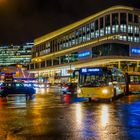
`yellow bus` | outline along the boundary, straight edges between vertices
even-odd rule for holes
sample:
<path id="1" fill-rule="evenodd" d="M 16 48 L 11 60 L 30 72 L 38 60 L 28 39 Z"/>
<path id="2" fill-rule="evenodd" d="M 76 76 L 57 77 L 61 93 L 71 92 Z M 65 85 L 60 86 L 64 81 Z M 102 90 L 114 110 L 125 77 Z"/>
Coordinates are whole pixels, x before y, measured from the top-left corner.
<path id="1" fill-rule="evenodd" d="M 126 94 L 125 93 L 125 89 L 126 81 L 124 73 L 120 71 L 120 70 L 116 68 L 110 69 L 106 67 L 89 67 L 87 68 L 82 68 L 74 72 L 75 78 L 77 75 L 78 80 L 77 95 L 78 97 L 82 97 L 89 98 L 89 100 L 96 99 L 109 99 L 110 101 L 120 95 Z"/>
<path id="2" fill-rule="evenodd" d="M 129 93 L 140 93 L 140 72 L 127 72 L 125 73 L 126 81 L 126 92 Z"/>

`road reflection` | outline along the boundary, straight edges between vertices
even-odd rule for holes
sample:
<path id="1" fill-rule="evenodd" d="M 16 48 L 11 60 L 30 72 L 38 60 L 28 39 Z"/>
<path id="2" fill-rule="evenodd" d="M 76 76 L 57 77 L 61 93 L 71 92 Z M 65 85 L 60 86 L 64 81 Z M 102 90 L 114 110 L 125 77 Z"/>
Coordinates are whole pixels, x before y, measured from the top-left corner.
<path id="1" fill-rule="evenodd" d="M 101 108 L 101 125 L 102 127 L 106 127 L 107 123 L 109 123 L 109 106 L 107 105 L 102 105 Z"/>
<path id="2" fill-rule="evenodd" d="M 27 136 L 28 134 L 30 140 L 34 135 L 34 138 L 39 139 L 59 139 L 67 139 L 86 140 L 90 139 L 105 140 L 131 139 L 140 139 L 140 108 L 139 110 L 140 102 L 140 95 L 130 95 L 117 100 L 111 103 L 101 102 L 93 102 L 89 103 L 85 100 L 76 98 L 76 96 L 67 95 L 63 95 L 59 90 L 51 88 L 45 89 L 37 89 L 37 94 L 31 99 L 26 99 L 26 95 L 17 95 L 9 96 L 6 98 L 0 98 L 0 133 L 6 135 L 10 132 L 18 128 L 23 128 L 18 131 L 14 134 L 19 134 L 23 136 Z"/>
<path id="3" fill-rule="evenodd" d="M 83 122 L 83 113 L 82 115 L 83 111 L 82 113 L 82 108 L 81 104 L 76 104 L 75 108 L 76 107 L 75 113 L 76 115 L 76 126 L 82 128 Z"/>

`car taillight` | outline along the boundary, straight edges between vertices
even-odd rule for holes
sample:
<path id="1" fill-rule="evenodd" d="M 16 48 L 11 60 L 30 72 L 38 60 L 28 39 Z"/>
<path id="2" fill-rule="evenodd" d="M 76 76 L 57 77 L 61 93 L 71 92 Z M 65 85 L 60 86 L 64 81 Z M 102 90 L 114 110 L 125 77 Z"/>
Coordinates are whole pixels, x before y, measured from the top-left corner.
<path id="1" fill-rule="evenodd" d="M 67 87 L 64 88 L 69 89 L 68 85 Z"/>

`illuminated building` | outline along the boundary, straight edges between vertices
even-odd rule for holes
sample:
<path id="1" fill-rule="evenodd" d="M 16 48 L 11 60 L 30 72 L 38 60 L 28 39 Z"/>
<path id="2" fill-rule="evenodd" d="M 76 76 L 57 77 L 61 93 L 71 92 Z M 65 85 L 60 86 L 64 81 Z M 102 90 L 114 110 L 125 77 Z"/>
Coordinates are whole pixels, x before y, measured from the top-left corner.
<path id="1" fill-rule="evenodd" d="M 31 60 L 31 50 L 34 44 L 32 43 L 26 43 L 26 44 L 18 46 L 18 45 L 2 46 L 0 46 L 0 66 L 6 66 L 16 64 L 20 64 L 27 65 L 27 62 L 28 64 Z"/>
<path id="2" fill-rule="evenodd" d="M 4 75 L 1 73 L 16 73 L 13 76 L 19 80 L 20 79 L 29 79 L 34 77 L 34 75 L 33 74 L 29 74 L 26 67 L 27 67 L 27 65 L 31 60 L 31 50 L 34 44 L 32 43 L 28 43 L 24 44 L 19 46 L 19 45 L 0 46 L 0 79 L 4 79 L 3 78 Z"/>
<path id="3" fill-rule="evenodd" d="M 129 71 L 131 70 L 135 71 L 139 71 L 140 53 L 140 10 L 132 7 L 122 6 L 116 6 L 109 8 L 72 24 L 50 33 L 34 40 L 34 46 L 32 50 L 32 61 L 29 65 L 29 69 L 31 73 L 37 73 L 43 77 L 48 77 L 50 82 L 56 81 L 55 82 L 59 81 L 59 77 L 66 80 L 65 77 L 70 76 L 71 69 L 78 69 L 82 67 L 99 66 L 108 66 L 112 67 L 114 66 L 120 68 L 125 71 Z"/>

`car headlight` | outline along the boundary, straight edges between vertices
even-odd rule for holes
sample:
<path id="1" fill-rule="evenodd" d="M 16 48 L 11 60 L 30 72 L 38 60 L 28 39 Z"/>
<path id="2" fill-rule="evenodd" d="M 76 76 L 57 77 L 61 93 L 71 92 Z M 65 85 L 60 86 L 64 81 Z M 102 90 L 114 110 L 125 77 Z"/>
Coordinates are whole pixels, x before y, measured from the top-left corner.
<path id="1" fill-rule="evenodd" d="M 79 95 L 81 93 L 81 89 L 78 89 L 77 92 Z"/>
<path id="2" fill-rule="evenodd" d="M 106 93 L 107 95 L 108 91 L 107 89 L 103 89 L 102 91 L 105 95 Z"/>

